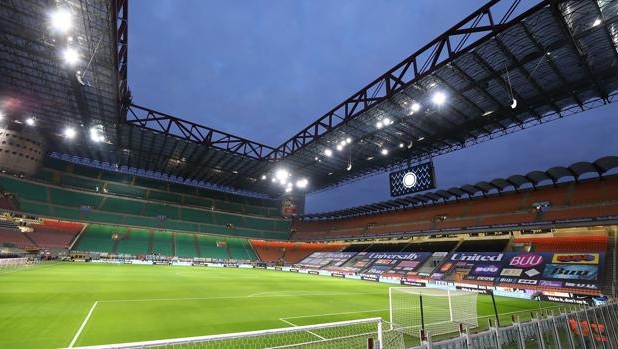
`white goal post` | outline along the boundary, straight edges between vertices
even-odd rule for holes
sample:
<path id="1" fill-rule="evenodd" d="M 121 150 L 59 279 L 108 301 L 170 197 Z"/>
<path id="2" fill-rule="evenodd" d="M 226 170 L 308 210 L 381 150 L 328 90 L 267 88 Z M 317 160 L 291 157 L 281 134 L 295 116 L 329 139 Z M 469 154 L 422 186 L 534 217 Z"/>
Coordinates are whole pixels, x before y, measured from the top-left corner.
<path id="1" fill-rule="evenodd" d="M 477 293 L 468 291 L 431 288 L 401 287 L 390 287 L 389 292 L 389 308 L 391 329 L 395 329 L 411 336 L 419 337 L 421 330 L 430 331 L 434 336 L 458 331 L 462 325 L 465 329 L 478 327 L 477 303 Z"/>
<path id="2" fill-rule="evenodd" d="M 383 322 L 381 318 L 370 318 L 366 319 L 273 329 L 255 331 L 173 339 L 80 347 L 73 347 L 73 349 L 118 349 L 141 348 L 172 348 L 177 349 L 188 348 L 211 349 L 251 349 L 255 348 L 274 349 L 297 349 L 301 348 L 314 349 L 348 349 L 352 348 L 373 349 L 401 349 L 405 348 L 402 334 L 383 328 Z"/>

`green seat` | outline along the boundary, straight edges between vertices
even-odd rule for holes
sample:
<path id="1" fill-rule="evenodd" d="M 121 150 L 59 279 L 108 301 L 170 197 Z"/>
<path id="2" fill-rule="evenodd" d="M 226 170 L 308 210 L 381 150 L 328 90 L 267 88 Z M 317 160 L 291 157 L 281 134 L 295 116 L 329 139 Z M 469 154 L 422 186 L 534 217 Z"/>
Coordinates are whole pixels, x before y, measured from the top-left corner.
<path id="1" fill-rule="evenodd" d="M 195 234 L 180 233 L 176 233 L 175 236 L 176 256 L 181 257 L 186 257 L 190 258 L 195 257 L 199 257 L 196 248 Z"/>
<path id="2" fill-rule="evenodd" d="M 127 196 L 139 198 L 145 198 L 145 190 L 141 188 L 134 187 L 127 184 L 110 182 L 106 182 L 106 188 L 110 194 Z"/>
<path id="3" fill-rule="evenodd" d="M 97 191 L 97 187 L 100 192 L 103 188 L 103 184 L 101 181 L 93 179 L 79 177 L 67 173 L 63 173 L 61 179 L 61 185 L 66 186 L 81 188 L 92 191 Z"/>
<path id="4" fill-rule="evenodd" d="M 73 251 L 90 252 L 102 252 L 109 253 L 113 247 L 115 241 L 111 238 L 115 228 L 111 226 L 95 224 L 88 224 L 76 243 L 73 247 Z"/>
<path id="5" fill-rule="evenodd" d="M 0 175 L 0 184 L 4 189 L 7 192 L 15 194 L 18 199 L 23 199 L 40 202 L 47 202 L 47 186 L 42 184 L 35 183 L 22 180 L 11 176 L 5 175 Z"/>
<path id="6" fill-rule="evenodd" d="M 260 230 L 273 231 L 275 226 L 275 221 L 270 219 L 262 219 L 251 217 L 245 217 L 244 219 L 246 223 L 244 227 L 254 229 Z"/>
<path id="7" fill-rule="evenodd" d="M 289 220 L 276 220 L 275 223 L 275 229 L 273 230 L 281 232 L 289 233 L 289 232 L 291 228 L 291 221 Z"/>
<path id="8" fill-rule="evenodd" d="M 199 231 L 206 234 L 227 235 L 233 235 L 233 229 L 224 226 L 214 225 L 201 224 L 200 226 L 200 230 Z"/>
<path id="9" fill-rule="evenodd" d="M 98 210 L 91 210 L 84 213 L 82 218 L 87 221 L 104 223 L 117 224 L 124 224 L 124 217 L 122 214 L 116 213 L 103 212 Z"/>
<path id="10" fill-rule="evenodd" d="M 139 186 L 141 187 L 162 190 L 167 190 L 167 182 L 164 182 L 159 180 L 147 178 L 136 176 L 133 183 L 135 186 Z"/>
<path id="11" fill-rule="evenodd" d="M 217 244 L 219 242 L 223 242 L 226 240 L 223 238 L 214 237 L 202 235 L 198 235 L 198 239 L 201 251 L 202 251 L 202 257 L 211 258 L 225 259 L 229 259 L 229 255 L 225 246 L 218 247 Z"/>
<path id="12" fill-rule="evenodd" d="M 264 238 L 264 232 L 260 230 L 256 230 L 243 228 L 236 228 L 233 235 L 232 233 L 231 235 L 244 237 L 257 238 Z"/>
<path id="13" fill-rule="evenodd" d="M 207 209 L 211 209 L 214 205 L 214 201 L 211 199 L 201 197 L 193 196 L 185 196 L 185 204 L 190 205 L 201 207 Z"/>
<path id="14" fill-rule="evenodd" d="M 257 258 L 248 240 L 246 239 L 232 238 L 228 238 L 227 242 L 230 253 L 232 259 L 249 260 L 256 260 Z"/>
<path id="15" fill-rule="evenodd" d="M 159 203 L 148 202 L 144 204 L 143 215 L 151 217 L 164 216 L 168 219 L 178 219 L 179 215 L 178 213 L 179 207 L 174 205 L 170 205 Z"/>
<path id="16" fill-rule="evenodd" d="M 70 207 L 90 206 L 91 208 L 95 208 L 99 206 L 102 200 L 102 196 L 95 194 L 84 193 L 66 189 L 56 188 L 49 188 L 50 196 L 50 200 L 52 204 L 56 205 L 60 205 Z"/>
<path id="17" fill-rule="evenodd" d="M 124 174 L 119 172 L 115 172 L 111 171 L 101 170 L 100 173 L 100 179 L 106 181 L 118 182 L 123 183 L 123 182 L 128 184 L 131 182 L 132 176 L 127 174 Z"/>
<path id="18" fill-rule="evenodd" d="M 173 256 L 174 254 L 172 250 L 172 233 L 165 231 L 154 231 L 153 236 L 152 253 L 155 253 L 166 256 Z"/>
<path id="19" fill-rule="evenodd" d="M 181 207 L 180 212 L 181 216 L 179 217 L 183 220 L 188 221 L 205 223 L 210 224 L 214 224 L 214 220 L 213 213 L 210 211 L 194 209 L 193 208 Z"/>
<path id="20" fill-rule="evenodd" d="M 238 227 L 245 227 L 246 225 L 243 216 L 224 213 L 222 212 L 214 212 L 215 223 L 218 225 L 226 226 L 228 224 L 232 224 Z"/>
<path id="21" fill-rule="evenodd" d="M 151 190 L 149 193 L 149 199 L 154 200 L 170 202 L 175 203 L 181 203 L 182 201 L 182 196 L 178 194 L 167 192 L 155 190 Z"/>
<path id="22" fill-rule="evenodd" d="M 54 216 L 58 218 L 70 220 L 78 220 L 82 218 L 83 214 L 77 207 L 66 207 L 56 206 L 52 205 L 52 211 Z"/>
<path id="23" fill-rule="evenodd" d="M 149 254 L 149 250 L 150 232 L 144 229 L 137 229 L 133 228 L 131 229 L 127 229 L 127 233 L 118 241 L 118 247 L 116 251 L 117 254 L 142 255 Z"/>
<path id="24" fill-rule="evenodd" d="M 125 224 L 127 225 L 139 227 L 148 227 L 157 228 L 162 226 L 162 222 L 158 220 L 155 218 L 135 216 L 133 215 L 127 215 L 125 219 Z"/>
<path id="25" fill-rule="evenodd" d="M 198 223 L 194 223 L 177 220 L 168 220 L 163 223 L 163 226 L 167 229 L 173 230 L 180 231 L 194 232 L 199 231 L 199 225 Z"/>
<path id="26" fill-rule="evenodd" d="M 20 209 L 25 213 L 37 216 L 51 217 L 52 215 L 51 209 L 49 205 L 45 203 L 41 203 L 23 200 L 20 200 Z"/>
<path id="27" fill-rule="evenodd" d="M 50 169 L 42 168 L 36 173 L 34 177 L 44 182 L 50 183 L 54 183 L 55 177 L 56 179 L 57 172 Z"/>
<path id="28" fill-rule="evenodd" d="M 100 174 L 102 171 L 99 169 L 92 167 L 75 165 L 71 164 L 70 166 L 73 168 L 72 173 L 83 177 L 94 178 L 98 178 Z M 60 167 L 55 169 L 57 169 L 64 172 L 68 172 L 66 166 L 57 166 Z"/>
<path id="29" fill-rule="evenodd" d="M 103 202 L 100 208 L 101 210 L 106 211 L 117 212 L 126 214 L 141 215 L 143 210 L 144 202 L 135 200 L 120 198 L 118 198 L 107 196 Z"/>

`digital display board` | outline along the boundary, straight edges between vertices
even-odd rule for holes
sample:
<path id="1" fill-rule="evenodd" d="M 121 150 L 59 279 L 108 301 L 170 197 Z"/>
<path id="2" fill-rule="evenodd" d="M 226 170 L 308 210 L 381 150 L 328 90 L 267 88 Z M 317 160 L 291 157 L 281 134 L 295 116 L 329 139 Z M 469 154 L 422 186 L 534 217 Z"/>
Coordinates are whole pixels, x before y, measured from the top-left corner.
<path id="1" fill-rule="evenodd" d="M 390 173 L 389 177 L 390 183 L 390 192 L 392 197 L 400 196 L 427 190 L 435 188 L 434 169 L 432 162 L 427 162 L 425 163 L 410 167 L 406 169 Z"/>
<path id="2" fill-rule="evenodd" d="M 444 280 L 451 276 L 457 274 L 465 280 L 476 281 L 483 281 L 561 288 L 599 289 L 602 278 L 601 272 L 604 266 L 604 253 L 595 252 L 567 253 L 535 252 L 525 253 L 503 252 L 455 252 L 450 254 L 431 276 L 435 280 Z"/>

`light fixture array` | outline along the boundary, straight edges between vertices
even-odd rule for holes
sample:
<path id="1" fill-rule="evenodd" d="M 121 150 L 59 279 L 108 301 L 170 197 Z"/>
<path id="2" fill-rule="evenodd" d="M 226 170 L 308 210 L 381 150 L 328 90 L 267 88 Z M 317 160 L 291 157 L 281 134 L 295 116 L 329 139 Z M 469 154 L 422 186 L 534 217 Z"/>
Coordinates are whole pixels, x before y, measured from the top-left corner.
<path id="1" fill-rule="evenodd" d="M 308 187 L 309 183 L 308 179 L 304 177 L 299 177 L 295 178 L 292 173 L 283 167 L 280 167 L 270 174 L 263 174 L 261 177 L 262 181 L 270 180 L 273 184 L 280 185 L 286 193 L 290 193 L 296 188 L 302 190 L 306 189 Z"/>
<path id="2" fill-rule="evenodd" d="M 81 62 L 81 57 L 78 40 L 73 36 L 72 31 L 74 28 L 74 17 L 69 6 L 59 4 L 56 8 L 48 12 L 48 27 L 51 37 L 51 46 L 57 48 L 59 56 L 66 65 L 72 67 Z M 0 121 L 11 121 L 17 124 L 24 124 L 30 127 L 37 127 L 37 118 L 32 115 L 23 118 L 10 118 L 5 110 L 0 110 Z M 106 142 L 105 131 L 104 126 L 100 124 L 95 124 L 88 129 L 89 139 L 94 143 Z M 58 135 L 68 140 L 73 139 L 77 137 L 79 128 L 72 126 L 66 126 Z M 82 72 L 77 71 L 78 79 L 82 77 Z"/>

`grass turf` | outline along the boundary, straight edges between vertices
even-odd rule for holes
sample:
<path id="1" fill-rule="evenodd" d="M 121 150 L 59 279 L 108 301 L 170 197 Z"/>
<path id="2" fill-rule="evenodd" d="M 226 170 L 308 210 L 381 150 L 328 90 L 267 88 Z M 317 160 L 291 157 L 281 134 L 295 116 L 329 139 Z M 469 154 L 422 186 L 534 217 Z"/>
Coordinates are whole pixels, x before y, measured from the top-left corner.
<path id="1" fill-rule="evenodd" d="M 380 316 L 388 321 L 388 288 L 394 285 L 266 270 L 163 266 L 111 265 L 84 263 L 59 263 L 34 266 L 0 273 L 0 324 L 3 334 L 0 338 L 0 348 L 57 348 L 69 346 L 92 308 L 92 313 L 75 342 L 75 346 L 150 340 L 286 327 Z M 500 318 L 503 324 L 509 320 L 511 312 L 526 316 L 542 307 L 556 307 L 555 303 L 542 303 L 508 298 L 496 297 L 499 313 L 506 313 Z M 478 302 L 478 316 L 493 317 L 491 297 L 481 296 Z M 479 324 L 484 325 L 487 320 L 481 319 Z"/>

